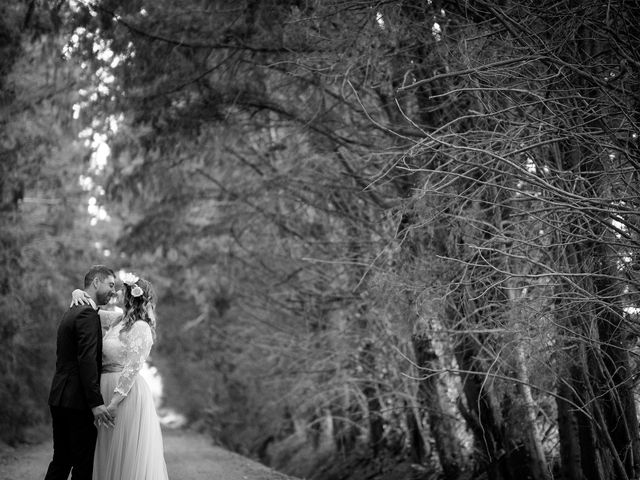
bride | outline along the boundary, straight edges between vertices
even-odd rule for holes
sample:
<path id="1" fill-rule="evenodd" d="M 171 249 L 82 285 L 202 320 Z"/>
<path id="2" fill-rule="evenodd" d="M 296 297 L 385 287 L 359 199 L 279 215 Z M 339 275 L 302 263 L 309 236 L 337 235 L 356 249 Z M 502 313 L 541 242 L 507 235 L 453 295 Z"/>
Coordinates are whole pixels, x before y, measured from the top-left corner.
<path id="1" fill-rule="evenodd" d="M 139 374 L 150 352 L 155 336 L 156 319 L 155 314 L 156 295 L 151 283 L 128 272 L 122 279 L 124 286 L 124 312 L 99 310 L 102 323 L 109 326 L 103 337 L 103 352 L 100 388 L 105 404 L 115 418 L 115 426 L 111 428 L 98 424 L 98 435 L 94 458 L 93 480 L 168 480 L 164 456 L 162 435 L 151 391 L 147 383 Z M 72 295 L 74 303 L 86 303 L 86 298 L 82 290 L 75 290 Z"/>

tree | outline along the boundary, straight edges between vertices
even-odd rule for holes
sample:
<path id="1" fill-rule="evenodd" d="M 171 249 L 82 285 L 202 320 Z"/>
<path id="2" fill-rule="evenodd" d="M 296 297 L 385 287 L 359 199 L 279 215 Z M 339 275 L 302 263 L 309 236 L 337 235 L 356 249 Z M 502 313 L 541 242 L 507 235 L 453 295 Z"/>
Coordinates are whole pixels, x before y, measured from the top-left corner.
<path id="1" fill-rule="evenodd" d="M 79 285 L 87 265 L 104 261 L 103 252 L 109 241 L 109 234 L 90 227 L 87 206 L 90 195 L 98 196 L 98 191 L 93 189 L 86 174 L 91 152 L 78 137 L 79 126 L 73 117 L 73 107 L 79 100 L 75 92 L 85 80 L 79 67 L 63 58 L 64 36 L 61 26 L 66 13 L 63 6 L 48 2 L 41 3 L 4 2 L 0 10 L 0 30 L 4 42 L 1 50 L 0 95 L 2 99 L 0 114 L 0 223 L 0 243 L 2 247 L 0 257 L 0 363 L 1 400 L 0 423 L 2 441 L 13 443 L 29 439 L 29 428 L 49 421 L 47 398 L 55 356 L 55 344 L 50 340 L 55 337 L 56 320 L 67 304 L 70 291 Z M 99 240 L 106 245 L 99 249 L 95 247 Z"/>

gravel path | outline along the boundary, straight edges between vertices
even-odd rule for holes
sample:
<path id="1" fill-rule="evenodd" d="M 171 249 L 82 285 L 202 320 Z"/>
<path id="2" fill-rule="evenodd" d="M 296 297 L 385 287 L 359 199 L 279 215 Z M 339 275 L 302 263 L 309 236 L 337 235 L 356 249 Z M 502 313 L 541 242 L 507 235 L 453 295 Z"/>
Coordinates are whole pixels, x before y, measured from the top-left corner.
<path id="1" fill-rule="evenodd" d="M 204 435 L 184 430 L 165 430 L 163 434 L 166 459 L 170 480 L 296 480 L 249 459 L 212 445 Z M 44 474 L 50 460 L 52 451 L 51 441 L 36 445 L 23 446 L 16 448 L 7 448 L 0 450 L 0 480 L 40 480 L 44 478 Z"/>

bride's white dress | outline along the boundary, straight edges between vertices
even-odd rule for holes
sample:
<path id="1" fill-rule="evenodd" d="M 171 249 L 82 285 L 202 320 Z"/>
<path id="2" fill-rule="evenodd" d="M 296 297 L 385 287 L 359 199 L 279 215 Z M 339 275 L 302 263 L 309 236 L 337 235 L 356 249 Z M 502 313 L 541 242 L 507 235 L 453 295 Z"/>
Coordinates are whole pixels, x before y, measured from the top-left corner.
<path id="1" fill-rule="evenodd" d="M 143 321 L 136 321 L 128 332 L 120 332 L 124 324 L 120 321 L 110 327 L 103 338 L 103 372 L 101 376 L 101 391 L 105 404 L 108 405 L 115 391 L 126 396 L 117 409 L 114 428 L 99 427 L 94 459 L 93 480 L 168 480 L 168 475 L 164 458 L 162 434 L 151 391 L 147 383 L 139 374 L 149 354 L 153 341 L 150 325 Z"/>

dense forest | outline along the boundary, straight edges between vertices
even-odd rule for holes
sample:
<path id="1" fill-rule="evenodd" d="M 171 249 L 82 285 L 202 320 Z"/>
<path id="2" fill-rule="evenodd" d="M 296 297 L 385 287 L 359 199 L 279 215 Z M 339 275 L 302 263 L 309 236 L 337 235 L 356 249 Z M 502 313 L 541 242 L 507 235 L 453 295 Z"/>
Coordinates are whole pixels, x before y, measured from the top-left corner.
<path id="1" fill-rule="evenodd" d="M 314 480 L 372 479 L 609 480 L 640 478 L 640 439 L 637 408 L 640 317 L 640 3 L 621 0 L 375 0 L 6 0 L 0 6 L 0 432 L 4 442 L 21 442 L 28 428 L 48 422 L 47 397 L 55 346 L 52 342 L 56 321 L 89 264 L 102 263 L 142 273 L 155 283 L 160 293 L 158 339 L 152 358 L 164 376 L 167 400 L 219 444 L 290 474 Z"/>

